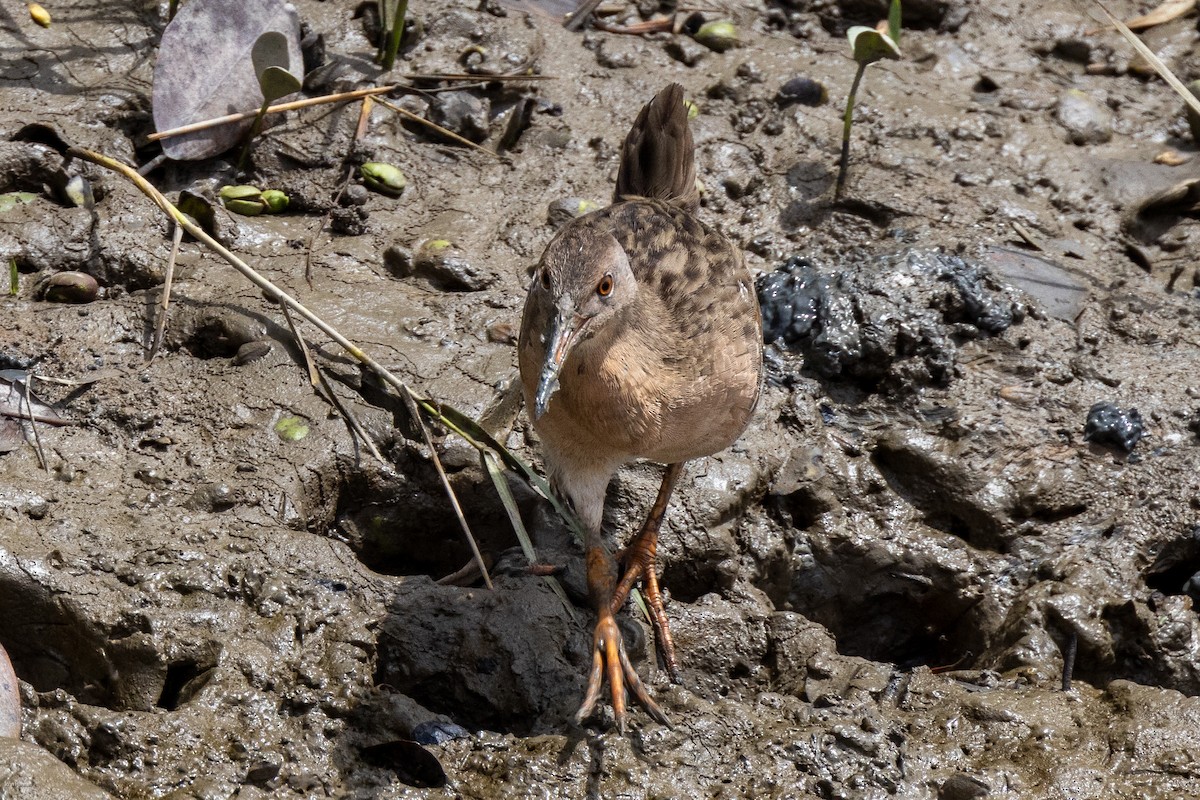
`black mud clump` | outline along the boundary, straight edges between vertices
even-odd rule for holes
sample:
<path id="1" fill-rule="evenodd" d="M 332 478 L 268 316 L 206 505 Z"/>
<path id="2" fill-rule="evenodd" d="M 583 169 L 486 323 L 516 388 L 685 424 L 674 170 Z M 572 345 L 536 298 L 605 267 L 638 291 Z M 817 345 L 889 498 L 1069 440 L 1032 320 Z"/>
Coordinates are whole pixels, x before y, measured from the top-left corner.
<path id="1" fill-rule="evenodd" d="M 825 378 L 851 381 L 868 390 L 909 391 L 925 385 L 945 386 L 954 375 L 958 345 L 965 341 L 998 334 L 1023 319 L 1024 309 L 1014 291 L 992 279 L 986 269 L 963 258 L 938 251 L 910 249 L 831 270 L 801 256 L 792 257 L 778 269 L 759 277 L 756 284 L 762 311 L 765 341 L 802 354 L 805 367 Z"/>
<path id="2" fill-rule="evenodd" d="M 1135 408 L 1121 410 L 1111 403 L 1101 402 L 1090 407 L 1084 430 L 1084 437 L 1087 441 L 1114 446 L 1129 454 L 1144 435 L 1144 424 L 1139 411 Z"/>

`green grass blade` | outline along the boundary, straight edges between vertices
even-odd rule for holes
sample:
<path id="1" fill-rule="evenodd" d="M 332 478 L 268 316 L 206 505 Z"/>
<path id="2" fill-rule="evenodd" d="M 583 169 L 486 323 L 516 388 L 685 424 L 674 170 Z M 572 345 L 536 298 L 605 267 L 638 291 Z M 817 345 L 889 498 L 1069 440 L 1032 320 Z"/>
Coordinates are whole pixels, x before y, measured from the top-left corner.
<path id="1" fill-rule="evenodd" d="M 517 537 L 523 552 L 531 565 L 536 563 L 537 559 L 535 549 L 521 518 L 515 499 L 505 477 L 503 469 L 496 454 L 489 450 L 480 450 L 480 455 L 483 465 L 491 478 L 498 495 L 508 515 L 510 523 Z M 545 576 L 546 581 L 558 596 L 573 621 L 577 621 L 575 612 L 560 582 L 554 576 Z"/>
<path id="2" fill-rule="evenodd" d="M 449 427 L 478 449 L 489 448 L 502 460 L 505 466 L 523 477 L 527 483 L 546 498 L 566 522 L 578 540 L 582 542 L 585 535 L 585 529 L 582 522 L 557 496 L 546 479 L 539 474 L 529 465 L 513 454 L 469 416 L 446 404 L 427 400 L 422 405 L 435 419 Z"/>

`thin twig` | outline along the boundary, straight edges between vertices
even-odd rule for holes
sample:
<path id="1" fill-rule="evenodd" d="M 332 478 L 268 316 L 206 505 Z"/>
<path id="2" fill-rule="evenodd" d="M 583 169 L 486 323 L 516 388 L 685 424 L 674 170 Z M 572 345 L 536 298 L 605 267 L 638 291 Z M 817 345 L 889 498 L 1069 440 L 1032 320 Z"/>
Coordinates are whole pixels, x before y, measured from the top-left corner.
<path id="1" fill-rule="evenodd" d="M 381 463 L 387 463 L 372 440 L 353 413 L 342 401 L 334 391 L 326 376 L 314 359 L 303 337 L 298 330 L 286 305 L 281 304 L 280 308 L 292 334 L 300 349 L 305 360 L 310 382 L 316 392 L 338 410 L 346 424 L 354 441 L 361 440 L 372 456 Z"/>
<path id="2" fill-rule="evenodd" d="M 407 74 L 400 76 L 409 80 L 443 80 L 466 81 L 483 83 L 492 82 L 513 82 L 555 80 L 558 76 L 535 74 L 500 73 L 440 73 L 438 74 Z M 453 87 L 459 90 L 464 87 Z"/>
<path id="3" fill-rule="evenodd" d="M 24 395 L 26 407 L 29 412 L 29 420 L 35 445 L 35 449 L 41 466 L 44 471 L 48 473 L 49 469 L 41 443 L 36 420 L 34 419 L 32 401 L 32 386 L 35 376 L 33 372 L 27 372 L 25 382 L 25 391 Z"/>
<path id="4" fill-rule="evenodd" d="M 1195 113 L 1200 114 L 1200 99 L 1193 95 L 1156 54 L 1126 25 L 1113 15 L 1101 1 L 1095 0 L 1097 4 L 1112 24 L 1131 45 L 1146 59 L 1160 76 L 1185 102 Z"/>
<path id="5" fill-rule="evenodd" d="M 266 110 L 268 114 L 288 111 L 323 104 L 353 100 L 368 96 L 382 94 L 405 87 L 395 84 L 386 86 L 367 88 L 269 106 Z M 147 135 L 147 141 L 156 141 L 254 117 L 259 114 L 259 110 L 236 113 L 154 133 Z"/>
<path id="6" fill-rule="evenodd" d="M 445 128 L 401 107 L 376 97 L 376 102 L 401 116 L 428 127 L 442 135 L 468 147 L 472 148 L 495 158 L 502 159 L 500 155 Z"/>
<path id="7" fill-rule="evenodd" d="M 434 465 L 460 524 L 481 574 L 488 589 L 494 588 L 484 560 L 463 511 L 442 464 L 422 414 L 418 411 L 416 397 L 406 386 L 401 392 L 411 415 L 421 431 L 426 445 L 431 455 Z"/>
<path id="8" fill-rule="evenodd" d="M 146 364 L 152 362 L 160 348 L 164 337 L 168 314 L 170 296 L 173 280 L 173 274 L 181 242 L 183 230 L 178 224 L 172 226 L 172 248 L 165 273 L 161 299 L 159 305 L 160 311 L 156 324 L 150 351 L 146 358 Z"/>

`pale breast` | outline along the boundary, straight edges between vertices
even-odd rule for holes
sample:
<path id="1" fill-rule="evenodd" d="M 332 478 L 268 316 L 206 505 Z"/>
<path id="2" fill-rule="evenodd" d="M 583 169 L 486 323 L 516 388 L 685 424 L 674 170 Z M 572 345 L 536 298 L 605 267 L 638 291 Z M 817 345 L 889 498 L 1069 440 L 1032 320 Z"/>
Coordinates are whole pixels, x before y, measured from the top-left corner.
<path id="1" fill-rule="evenodd" d="M 740 253 L 729 241 L 687 213 L 653 200 L 619 204 L 593 216 L 594 222 L 612 234 L 626 252 L 639 284 L 639 298 L 607 327 L 573 349 L 559 377 L 560 387 L 536 428 L 552 450 L 585 448 L 601 459 L 619 454 L 622 460 L 644 458 L 668 464 L 715 453 L 729 446 L 744 431 L 758 398 L 761 383 L 762 343 L 758 303 Z M 535 370 L 522 363 L 527 399 L 532 396 Z M 541 358 L 536 342 L 521 359 Z"/>

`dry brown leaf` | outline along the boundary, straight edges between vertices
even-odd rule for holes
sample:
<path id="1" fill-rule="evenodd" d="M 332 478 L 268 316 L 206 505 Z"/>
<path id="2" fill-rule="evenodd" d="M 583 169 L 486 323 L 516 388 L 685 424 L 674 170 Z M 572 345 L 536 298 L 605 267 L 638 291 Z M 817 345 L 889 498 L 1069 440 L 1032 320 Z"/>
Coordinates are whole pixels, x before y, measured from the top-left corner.
<path id="1" fill-rule="evenodd" d="M 1126 21 L 1126 26 L 1133 30 L 1141 30 L 1165 23 L 1184 15 L 1197 6 L 1197 0 L 1165 0 L 1163 3 L 1147 14 Z"/>

